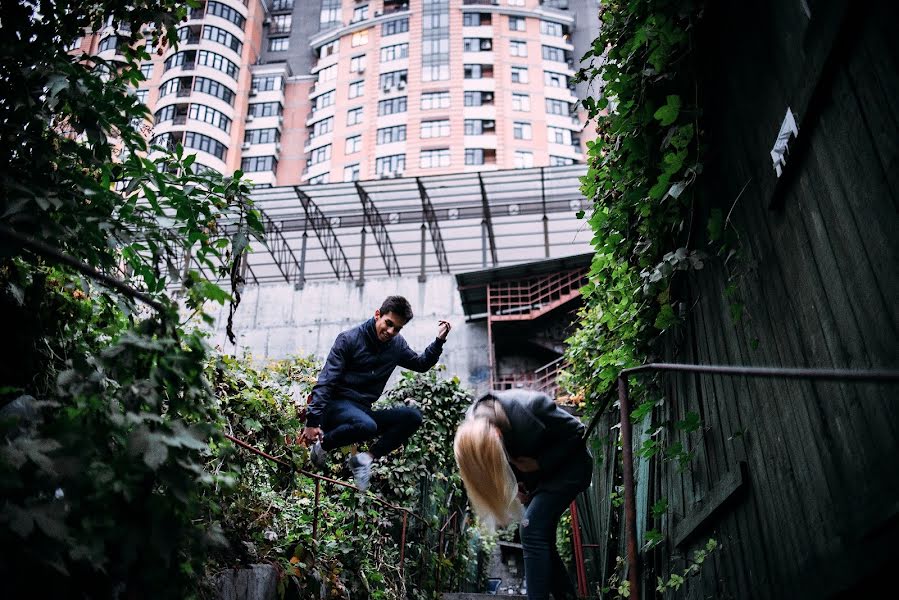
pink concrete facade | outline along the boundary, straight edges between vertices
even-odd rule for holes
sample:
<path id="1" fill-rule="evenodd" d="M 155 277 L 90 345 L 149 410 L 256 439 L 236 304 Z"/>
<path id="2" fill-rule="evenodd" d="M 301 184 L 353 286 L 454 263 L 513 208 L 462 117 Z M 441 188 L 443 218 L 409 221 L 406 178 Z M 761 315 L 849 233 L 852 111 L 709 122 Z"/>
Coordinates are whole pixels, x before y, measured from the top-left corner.
<path id="1" fill-rule="evenodd" d="M 240 169 L 259 186 L 290 185 L 583 163 L 586 139 L 572 82 L 577 56 L 572 42 L 573 15 L 541 0 L 318 0 L 325 24 L 305 23 L 305 31 L 297 30 L 301 3 L 287 0 L 203 0 L 178 27 L 179 48 L 152 49 L 152 60 L 143 65 L 147 79 L 136 90 L 155 116 L 151 138 L 161 144 L 182 143 L 188 151 L 197 151 L 196 165 L 228 173 Z M 77 42 L 80 49 L 111 59 L 116 55 L 113 26 Z M 302 53 L 315 54 L 310 68 L 291 71 Z"/>

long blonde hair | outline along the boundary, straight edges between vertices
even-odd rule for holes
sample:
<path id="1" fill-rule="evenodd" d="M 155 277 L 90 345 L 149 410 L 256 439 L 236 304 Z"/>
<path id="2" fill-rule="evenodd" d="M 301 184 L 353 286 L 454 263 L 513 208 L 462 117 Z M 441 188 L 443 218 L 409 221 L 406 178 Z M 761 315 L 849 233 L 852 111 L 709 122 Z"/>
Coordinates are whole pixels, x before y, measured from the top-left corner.
<path id="1" fill-rule="evenodd" d="M 471 504 L 483 525 L 490 530 L 497 526 L 505 526 L 521 518 L 523 512 L 523 508 L 517 497 L 517 484 L 505 452 L 501 437 L 496 427 L 487 418 L 470 416 L 462 422 L 457 431 L 454 442 L 454 452 L 456 461 Z"/>

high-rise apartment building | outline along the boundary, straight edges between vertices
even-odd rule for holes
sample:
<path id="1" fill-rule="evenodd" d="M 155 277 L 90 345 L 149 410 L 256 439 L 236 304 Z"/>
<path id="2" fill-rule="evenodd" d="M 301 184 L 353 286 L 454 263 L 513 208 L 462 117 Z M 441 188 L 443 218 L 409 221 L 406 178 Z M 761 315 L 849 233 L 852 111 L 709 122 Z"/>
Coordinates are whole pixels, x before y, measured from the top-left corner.
<path id="1" fill-rule="evenodd" d="M 584 120 L 577 108 L 578 95 L 572 80 L 579 59 L 597 32 L 597 0 L 204 0 L 178 28 L 179 48 L 150 53 L 154 59 L 142 66 L 146 79 L 137 92 L 154 113 L 153 140 L 164 145 L 179 142 L 197 152 L 197 164 L 225 172 L 240 168 L 259 185 L 296 185 L 459 172 L 573 164 L 584 160 Z M 116 33 L 113 27 L 85 39 L 83 49 L 111 58 L 117 51 Z"/>

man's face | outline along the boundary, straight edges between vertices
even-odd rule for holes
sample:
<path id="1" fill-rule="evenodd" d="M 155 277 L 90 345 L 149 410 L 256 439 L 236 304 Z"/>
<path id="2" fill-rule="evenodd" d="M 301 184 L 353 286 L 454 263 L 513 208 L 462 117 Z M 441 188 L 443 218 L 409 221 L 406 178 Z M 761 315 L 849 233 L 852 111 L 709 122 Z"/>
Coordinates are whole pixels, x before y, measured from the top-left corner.
<path id="1" fill-rule="evenodd" d="M 404 319 L 392 311 L 384 314 L 380 314 L 380 310 L 375 310 L 375 328 L 378 339 L 382 342 L 386 342 L 394 338 L 400 331 L 406 323 Z"/>

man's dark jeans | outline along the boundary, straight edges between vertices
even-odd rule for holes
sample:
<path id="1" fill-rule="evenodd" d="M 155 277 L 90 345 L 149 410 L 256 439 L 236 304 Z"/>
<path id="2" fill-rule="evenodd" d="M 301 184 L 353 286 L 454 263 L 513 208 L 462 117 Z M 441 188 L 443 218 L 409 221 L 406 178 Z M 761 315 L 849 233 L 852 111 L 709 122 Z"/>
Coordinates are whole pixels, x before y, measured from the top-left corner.
<path id="1" fill-rule="evenodd" d="M 323 421 L 324 436 L 321 445 L 326 451 L 380 437 L 370 448 L 371 454 L 377 458 L 384 456 L 404 444 L 419 427 L 422 422 L 421 412 L 412 407 L 398 407 L 382 410 L 372 410 L 354 402 L 342 400 L 333 400 L 328 404 Z"/>
<path id="2" fill-rule="evenodd" d="M 528 600 L 548 600 L 550 592 L 555 600 L 575 599 L 577 595 L 566 568 L 556 548 L 556 530 L 561 517 L 565 510 L 585 486 L 572 484 L 570 488 L 551 492 L 539 491 L 532 498 L 526 509 L 525 516 L 520 529 L 524 555 L 524 564 Z"/>

